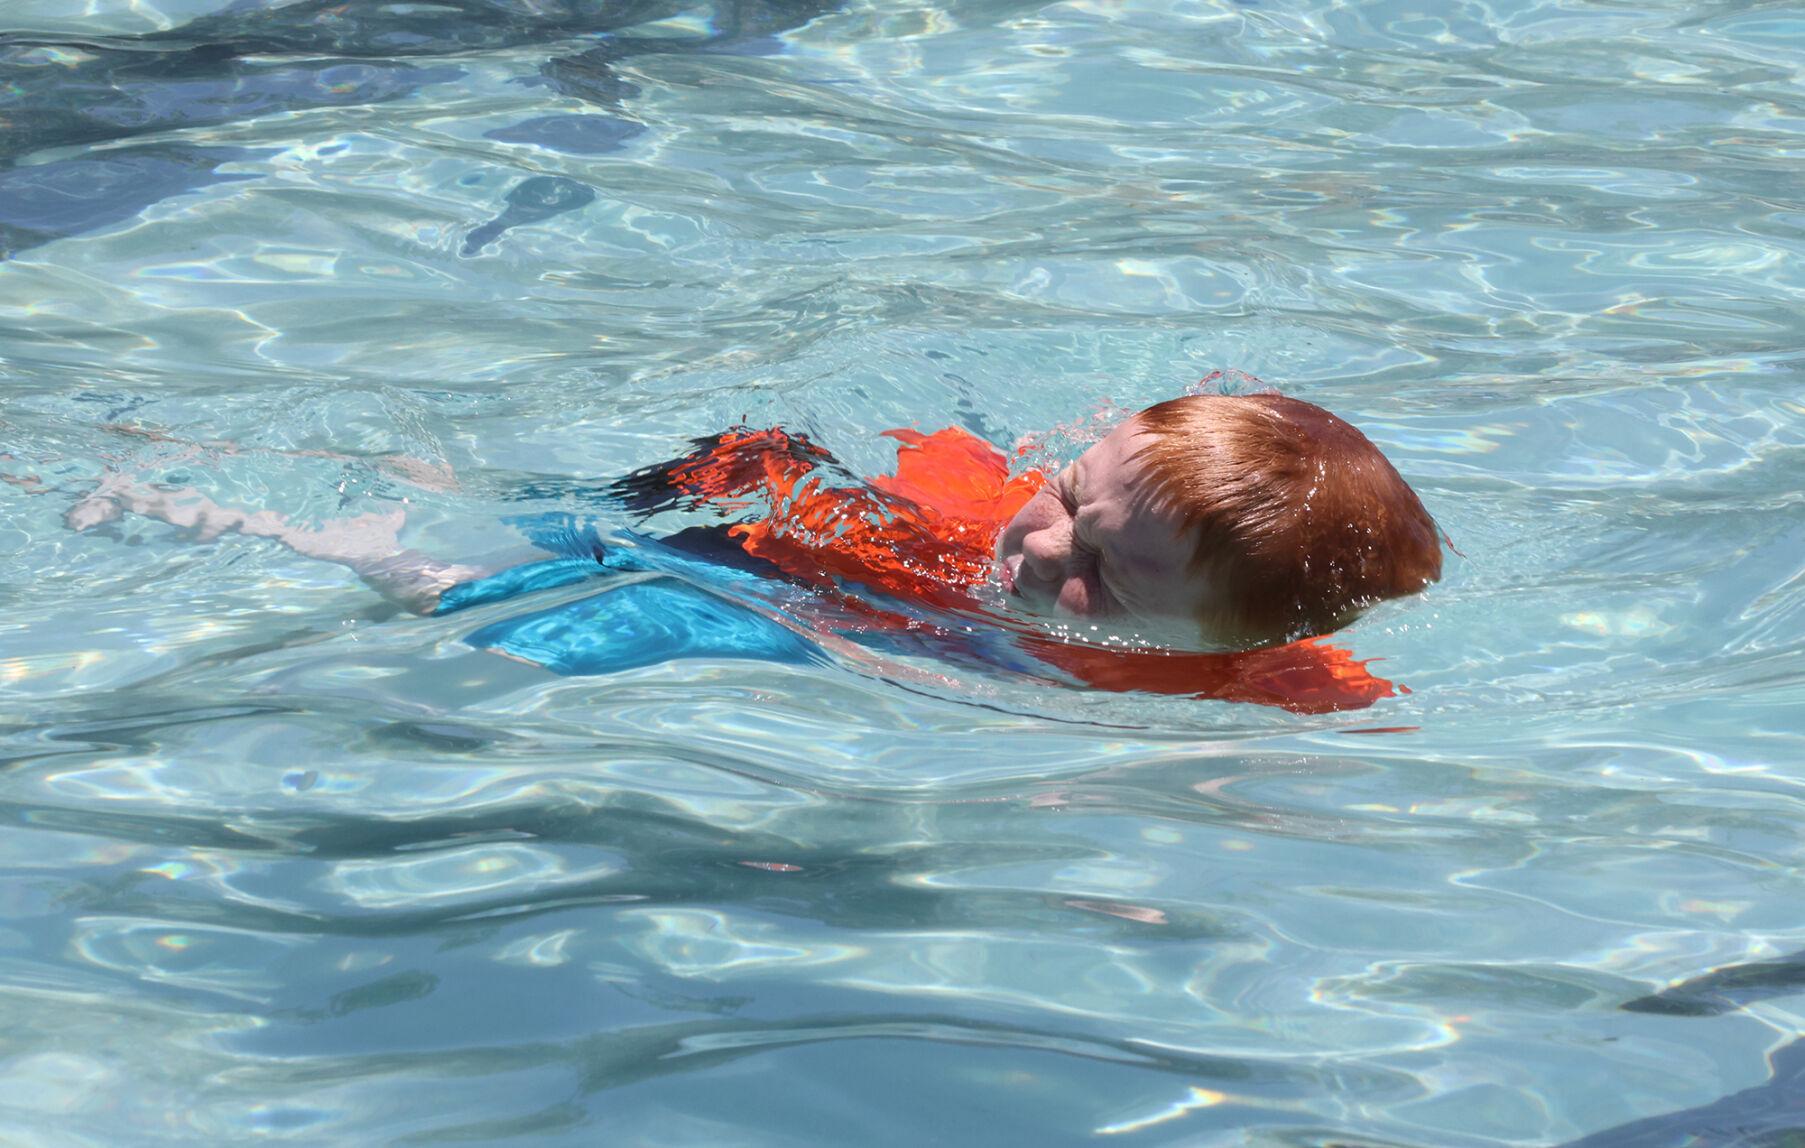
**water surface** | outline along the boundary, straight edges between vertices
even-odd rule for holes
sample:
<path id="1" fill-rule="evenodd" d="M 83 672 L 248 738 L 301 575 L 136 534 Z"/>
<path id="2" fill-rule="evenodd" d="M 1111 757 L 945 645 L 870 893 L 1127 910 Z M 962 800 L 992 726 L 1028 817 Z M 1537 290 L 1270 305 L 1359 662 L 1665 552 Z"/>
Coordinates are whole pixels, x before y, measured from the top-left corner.
<path id="1" fill-rule="evenodd" d="M 1785 1126 L 1798 985 L 1805 669 L 1805 239 L 1805 11 L 1782 4 L 1372 3 L 555 5 L 513 0 L 345 6 L 30 0 L 9 5 L 0 67 L 0 511 L 1 1105 L 8 1143 L 1310 1145 L 1746 1144 Z M 574 509 L 573 489 L 661 459 L 734 422 L 802 429 L 866 472 L 889 464 L 885 427 L 960 425 L 997 443 L 1172 396 L 1214 369 L 1242 370 L 1355 421 L 1399 464 L 1457 547 L 1441 585 L 1364 618 L 1342 640 L 1412 692 L 1351 716 L 1089 691 L 825 644 L 819 665 L 687 660 L 568 678 L 471 650 L 472 628 L 577 591 L 435 619 L 397 613 L 347 571 L 233 534 L 205 543 L 142 517 L 75 534 L 62 515 L 103 476 L 128 474 L 315 521 L 406 506 L 409 546 L 460 559 L 518 546 L 510 514 Z"/>

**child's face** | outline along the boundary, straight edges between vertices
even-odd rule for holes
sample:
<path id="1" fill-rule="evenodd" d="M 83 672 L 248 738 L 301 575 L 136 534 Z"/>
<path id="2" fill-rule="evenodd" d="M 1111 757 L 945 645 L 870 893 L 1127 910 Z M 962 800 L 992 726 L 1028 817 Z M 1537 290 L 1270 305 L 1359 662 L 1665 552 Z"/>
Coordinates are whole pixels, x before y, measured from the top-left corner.
<path id="1" fill-rule="evenodd" d="M 1144 464 L 1133 457 L 1149 442 L 1137 419 L 1129 419 L 1063 471 L 1019 511 L 999 537 L 998 571 L 1010 597 L 1030 609 L 1087 618 L 1121 619 L 1168 625 L 1177 621 L 1195 636 L 1202 618 L 1217 615 L 1216 595 L 1205 573 L 1190 568 L 1197 543 L 1195 528 L 1186 531 L 1174 510 L 1156 504 Z"/>

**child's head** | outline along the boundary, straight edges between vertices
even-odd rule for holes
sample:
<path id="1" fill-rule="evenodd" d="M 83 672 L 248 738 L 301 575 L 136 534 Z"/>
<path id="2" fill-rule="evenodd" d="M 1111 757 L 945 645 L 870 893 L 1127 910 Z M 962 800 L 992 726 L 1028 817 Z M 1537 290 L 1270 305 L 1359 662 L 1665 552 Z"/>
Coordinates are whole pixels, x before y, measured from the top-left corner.
<path id="1" fill-rule="evenodd" d="M 1441 576 L 1438 530 L 1416 496 L 1387 460 L 1357 429 L 1313 404 L 1275 395 L 1185 397 L 1158 404 L 1133 416 L 1057 476 L 1016 515 L 1000 536 L 998 558 L 1006 588 L 1029 605 L 1080 616 L 1195 624 L 1204 643 L 1242 647 L 1269 644 L 1330 632 L 1378 601 L 1418 591 Z"/>

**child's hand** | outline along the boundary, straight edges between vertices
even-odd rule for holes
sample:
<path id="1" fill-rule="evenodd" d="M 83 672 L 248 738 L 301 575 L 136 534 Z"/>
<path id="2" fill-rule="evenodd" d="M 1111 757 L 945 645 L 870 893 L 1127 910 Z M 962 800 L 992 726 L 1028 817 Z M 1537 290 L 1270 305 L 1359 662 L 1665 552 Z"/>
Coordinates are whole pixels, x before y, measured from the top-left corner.
<path id="1" fill-rule="evenodd" d="M 117 519 L 127 510 L 193 532 L 197 541 L 212 541 L 221 534 L 234 529 L 258 536 L 278 537 L 287 526 L 285 517 L 268 511 L 253 512 L 221 506 L 192 487 L 172 489 L 146 485 L 113 473 L 102 478 L 96 488 L 69 510 L 64 518 L 69 528 L 79 531 Z"/>
<path id="2" fill-rule="evenodd" d="M 79 532 L 121 518 L 123 511 L 117 501 L 103 495 L 98 490 L 85 496 L 65 513 L 65 523 L 69 529 Z"/>
<path id="3" fill-rule="evenodd" d="M 358 567 L 392 557 L 400 551 L 399 532 L 405 521 L 405 512 L 369 513 L 310 526 L 297 526 L 277 511 L 224 507 L 192 487 L 172 489 L 150 486 L 116 475 L 110 475 L 65 514 L 66 525 L 78 531 L 118 519 L 127 510 L 192 532 L 196 541 L 209 542 L 230 531 L 278 540 L 302 555 Z"/>

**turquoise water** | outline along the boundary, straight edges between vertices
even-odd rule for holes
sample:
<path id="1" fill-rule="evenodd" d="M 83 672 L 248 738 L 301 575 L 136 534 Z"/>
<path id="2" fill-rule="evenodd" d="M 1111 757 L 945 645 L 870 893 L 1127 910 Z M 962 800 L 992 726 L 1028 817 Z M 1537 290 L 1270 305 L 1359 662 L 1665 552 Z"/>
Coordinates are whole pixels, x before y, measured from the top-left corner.
<path id="1" fill-rule="evenodd" d="M 1735 3 L 1007 3 L 592 7 L 512 0 L 211 10 L 211 2 L 14 0 L 0 66 L 0 382 L 0 856 L 0 1141 L 9 1144 L 1257 1145 L 1768 1144 L 1797 1088 L 1769 1063 L 1805 1026 L 1798 962 L 1763 965 L 1805 950 L 1799 843 L 1805 828 L 1805 181 L 1805 9 Z M 410 547 L 463 560 L 518 544 L 507 515 L 573 508 L 571 484 L 628 472 L 737 421 L 802 429 L 868 473 L 889 464 L 885 427 L 962 425 L 997 443 L 1174 395 L 1213 369 L 1241 369 L 1355 421 L 1398 463 L 1457 546 L 1442 584 L 1366 617 L 1342 641 L 1412 692 L 1348 716 L 1075 689 L 821 640 L 820 665 L 688 660 L 567 678 L 464 646 L 473 627 L 587 592 L 580 586 L 438 619 L 399 614 L 349 572 L 237 534 L 206 542 L 138 516 L 76 534 L 62 516 L 106 475 L 180 485 L 313 521 L 406 507 Z M 1621 1007 L 1726 966 L 1711 1007 Z M 508 206 L 528 178 L 563 202 Z"/>

